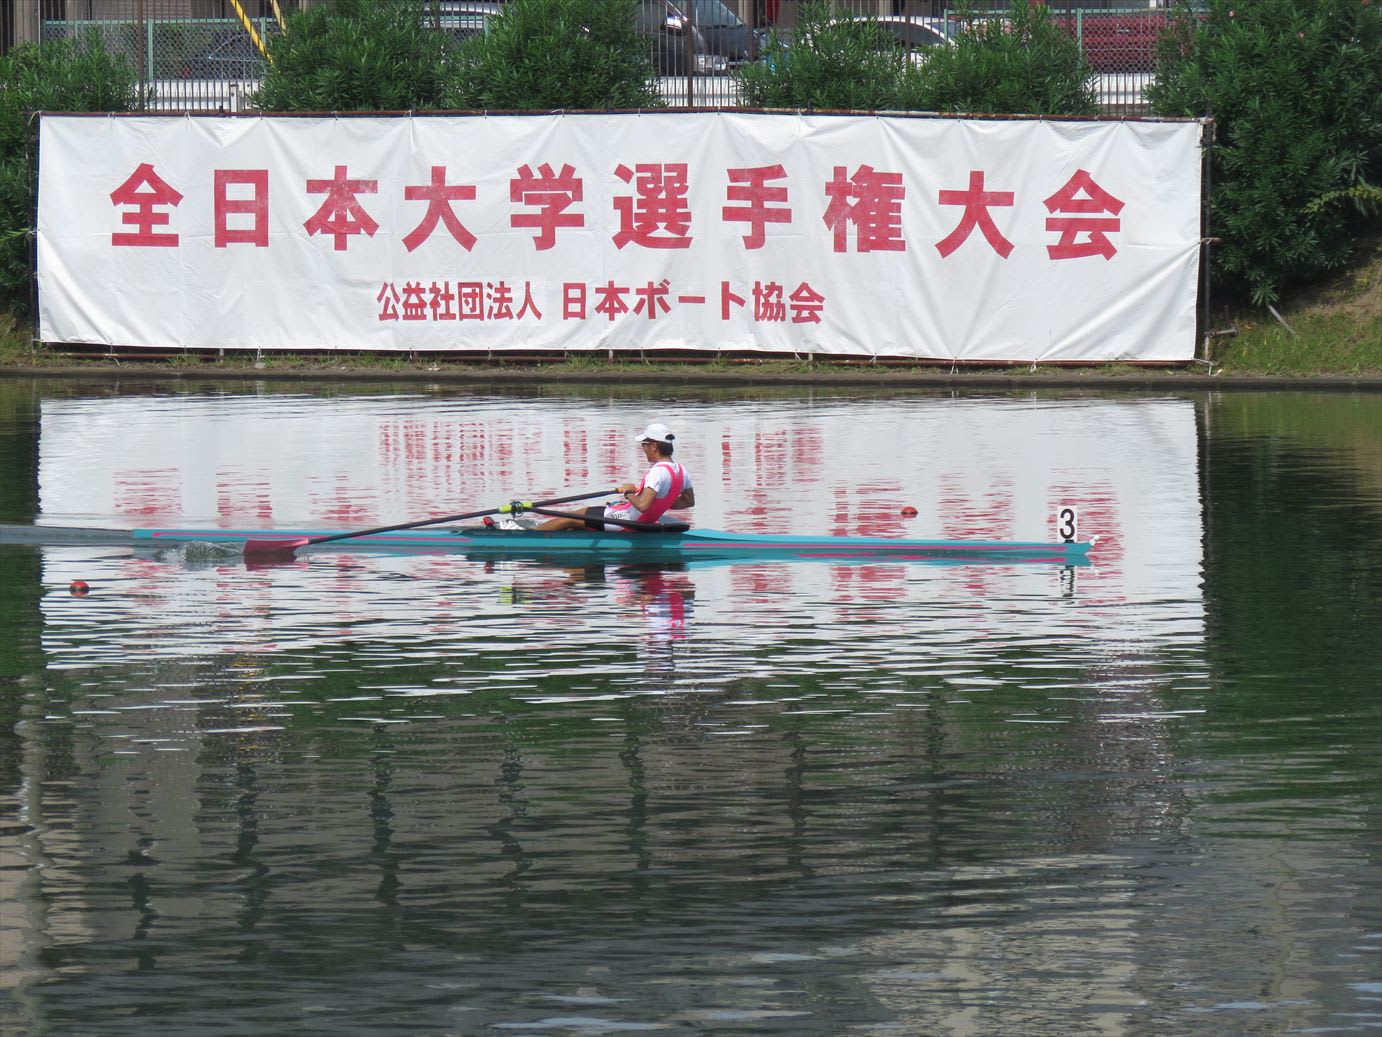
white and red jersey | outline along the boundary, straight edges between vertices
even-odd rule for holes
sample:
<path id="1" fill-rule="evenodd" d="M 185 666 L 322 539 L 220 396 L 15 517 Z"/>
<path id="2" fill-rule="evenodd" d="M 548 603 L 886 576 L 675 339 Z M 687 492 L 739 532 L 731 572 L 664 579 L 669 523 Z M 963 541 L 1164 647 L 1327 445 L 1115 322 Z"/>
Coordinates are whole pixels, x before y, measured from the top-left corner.
<path id="1" fill-rule="evenodd" d="M 651 466 L 638 487 L 637 493 L 648 487 L 654 488 L 656 497 L 646 510 L 641 512 L 629 500 L 606 507 L 606 512 L 614 517 L 633 521 L 654 522 L 660 518 L 692 483 L 690 473 L 680 464 L 670 460 L 661 460 Z"/>

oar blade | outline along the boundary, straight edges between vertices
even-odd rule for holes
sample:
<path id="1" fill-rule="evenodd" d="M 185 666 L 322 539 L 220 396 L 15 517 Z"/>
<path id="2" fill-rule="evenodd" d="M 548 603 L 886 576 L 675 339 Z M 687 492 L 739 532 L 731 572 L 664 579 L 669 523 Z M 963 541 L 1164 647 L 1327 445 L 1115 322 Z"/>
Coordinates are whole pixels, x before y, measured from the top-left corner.
<path id="1" fill-rule="evenodd" d="M 296 550 L 311 543 L 310 538 L 302 537 L 287 539 L 247 539 L 244 546 L 243 554 L 246 559 L 261 562 L 269 562 L 275 560 L 291 560 Z"/>

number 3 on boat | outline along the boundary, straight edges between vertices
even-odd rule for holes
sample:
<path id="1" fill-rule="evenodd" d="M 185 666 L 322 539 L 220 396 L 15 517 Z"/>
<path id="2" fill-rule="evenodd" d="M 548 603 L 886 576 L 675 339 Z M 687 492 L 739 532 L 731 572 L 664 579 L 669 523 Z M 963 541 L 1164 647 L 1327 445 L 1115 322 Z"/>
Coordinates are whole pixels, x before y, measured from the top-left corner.
<path id="1" fill-rule="evenodd" d="M 1077 541 L 1078 509 L 1070 505 L 1061 505 L 1056 512 L 1055 518 L 1057 535 L 1062 542 L 1071 543 Z"/>

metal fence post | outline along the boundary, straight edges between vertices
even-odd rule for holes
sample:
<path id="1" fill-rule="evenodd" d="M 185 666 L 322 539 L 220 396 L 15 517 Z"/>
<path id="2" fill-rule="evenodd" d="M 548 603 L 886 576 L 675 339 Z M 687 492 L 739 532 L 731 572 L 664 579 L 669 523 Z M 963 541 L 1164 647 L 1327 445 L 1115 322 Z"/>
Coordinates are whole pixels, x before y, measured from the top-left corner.
<path id="1" fill-rule="evenodd" d="M 150 20 L 145 23 L 145 42 L 146 54 L 145 67 L 147 71 L 146 80 L 146 85 L 156 77 L 154 55 L 155 22 Z"/>
<path id="2" fill-rule="evenodd" d="M 138 61 L 137 71 L 143 83 L 147 86 L 149 78 L 149 57 L 147 45 L 137 47 Z M 146 26 L 145 0 L 136 0 L 135 10 L 136 28 L 141 29 Z"/>
<path id="3" fill-rule="evenodd" d="M 694 106 L 695 53 L 696 49 L 695 4 L 694 0 L 686 4 L 683 16 L 683 33 L 686 43 L 686 102 L 688 108 Z"/>

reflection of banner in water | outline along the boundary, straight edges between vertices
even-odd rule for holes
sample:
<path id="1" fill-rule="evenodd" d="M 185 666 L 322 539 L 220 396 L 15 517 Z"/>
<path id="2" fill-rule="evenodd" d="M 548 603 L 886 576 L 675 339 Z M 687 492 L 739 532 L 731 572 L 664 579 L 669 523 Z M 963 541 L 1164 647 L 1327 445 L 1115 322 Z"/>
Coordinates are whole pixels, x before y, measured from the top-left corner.
<path id="1" fill-rule="evenodd" d="M 700 403 L 657 408 L 679 431 L 677 456 L 693 471 L 699 502 L 691 517 L 699 526 L 780 533 L 1052 540 L 1052 516 L 1059 503 L 1081 507 L 1081 534 L 1099 536 L 1094 571 L 1080 575 L 1079 585 L 1109 601 L 1150 593 L 1199 600 L 1198 575 L 1168 561 L 1197 551 L 1201 533 L 1194 405 L 1190 400 L 1050 400 L 913 398 L 776 404 Z M 644 404 L 535 400 L 399 398 L 184 397 L 44 401 L 40 451 L 40 502 L 45 520 L 79 524 L 372 525 L 496 504 L 517 495 L 557 494 L 612 485 L 643 469 L 631 434 L 651 416 Z M 901 592 L 908 578 L 904 566 L 834 570 L 832 592 L 879 600 Z M 787 565 L 780 576 L 761 568 L 739 567 L 731 579 L 747 594 L 816 582 L 824 577 Z M 996 576 L 973 567 L 962 576 L 972 593 L 987 593 Z"/>

